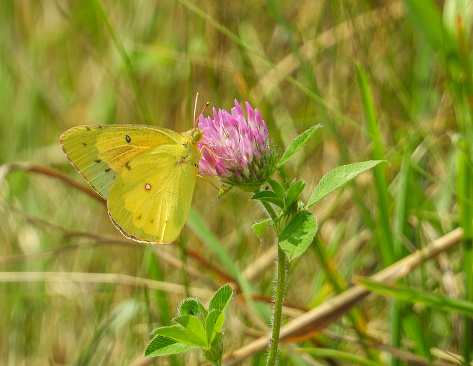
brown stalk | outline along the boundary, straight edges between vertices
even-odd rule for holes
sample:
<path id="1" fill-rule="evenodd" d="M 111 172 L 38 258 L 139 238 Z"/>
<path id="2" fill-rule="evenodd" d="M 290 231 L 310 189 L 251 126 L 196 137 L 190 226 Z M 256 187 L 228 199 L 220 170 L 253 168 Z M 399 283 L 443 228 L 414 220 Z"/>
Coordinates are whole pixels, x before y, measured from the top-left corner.
<path id="1" fill-rule="evenodd" d="M 73 187 L 88 195 L 93 198 L 105 204 L 106 200 L 103 198 L 96 192 L 89 187 L 83 185 L 76 182 L 59 172 L 48 167 L 33 164 L 26 162 L 18 162 L 16 163 L 11 163 L 0 166 L 0 185 L 2 185 L 5 178 L 8 173 L 15 170 L 19 170 L 28 171 L 45 175 L 50 176 L 56 178 Z"/>

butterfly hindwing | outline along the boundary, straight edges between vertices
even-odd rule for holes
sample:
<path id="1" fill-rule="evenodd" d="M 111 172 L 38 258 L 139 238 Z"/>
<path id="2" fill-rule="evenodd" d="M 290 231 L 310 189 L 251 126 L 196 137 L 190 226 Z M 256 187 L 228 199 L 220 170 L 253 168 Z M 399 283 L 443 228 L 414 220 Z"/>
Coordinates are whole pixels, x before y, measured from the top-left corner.
<path id="1" fill-rule="evenodd" d="M 64 151 L 73 165 L 102 197 L 108 198 L 109 190 L 112 183 L 119 171 L 136 156 L 154 146 L 165 144 L 181 144 L 188 140 L 174 131 L 151 126 L 123 125 L 88 125 L 71 128 L 61 135 L 61 142 Z"/>
<path id="2" fill-rule="evenodd" d="M 184 143 L 155 146 L 138 155 L 125 165 L 116 176 L 111 186 L 108 198 L 108 207 L 109 213 L 114 223 L 122 232 L 126 236 L 136 240 L 154 242 L 163 244 L 174 241 L 179 234 L 188 216 L 195 184 L 199 157 L 196 146 L 189 140 Z"/>

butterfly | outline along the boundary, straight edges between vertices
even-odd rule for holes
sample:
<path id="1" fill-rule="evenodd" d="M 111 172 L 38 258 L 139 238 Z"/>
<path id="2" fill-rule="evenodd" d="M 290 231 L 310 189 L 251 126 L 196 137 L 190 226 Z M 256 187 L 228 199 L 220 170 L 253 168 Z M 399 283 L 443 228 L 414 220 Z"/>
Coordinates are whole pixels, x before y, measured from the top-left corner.
<path id="1" fill-rule="evenodd" d="M 194 125 L 194 128 L 181 134 L 171 130 L 152 126 L 132 125 L 84 125 L 72 128 L 62 133 L 60 140 L 65 154 L 75 168 L 100 195 L 107 200 L 108 213 L 113 223 L 124 236 L 137 241 L 150 243 L 165 244 L 172 242 L 178 237 L 188 217 L 201 155 L 197 146 L 202 137 L 202 131 Z"/>

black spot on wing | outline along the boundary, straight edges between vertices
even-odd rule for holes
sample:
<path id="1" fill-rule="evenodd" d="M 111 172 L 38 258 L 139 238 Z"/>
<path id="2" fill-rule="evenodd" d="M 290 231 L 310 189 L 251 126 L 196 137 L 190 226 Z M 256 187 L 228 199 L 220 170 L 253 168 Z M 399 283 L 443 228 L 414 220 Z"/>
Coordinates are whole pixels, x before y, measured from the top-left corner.
<path id="1" fill-rule="evenodd" d="M 110 172 L 111 168 L 107 168 L 106 170 L 105 168 L 105 172 L 108 172 L 106 173 Z"/>
<path id="2" fill-rule="evenodd" d="M 97 163 L 101 163 L 101 159 L 98 159 L 94 161 Z"/>
<path id="3" fill-rule="evenodd" d="M 85 147 L 87 147 L 87 143 L 83 142 L 82 141 L 82 145 Z"/>

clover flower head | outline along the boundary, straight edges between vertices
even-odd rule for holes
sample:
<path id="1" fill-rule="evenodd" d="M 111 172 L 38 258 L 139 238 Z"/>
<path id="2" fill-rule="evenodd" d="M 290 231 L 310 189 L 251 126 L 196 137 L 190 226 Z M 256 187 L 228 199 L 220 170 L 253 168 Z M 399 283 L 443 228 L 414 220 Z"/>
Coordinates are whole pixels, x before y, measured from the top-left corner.
<path id="1" fill-rule="evenodd" d="M 202 157 L 199 164 L 199 170 L 200 174 L 219 177 L 223 183 L 236 186 L 248 191 L 256 191 L 274 172 L 276 163 L 276 156 L 271 147 L 267 128 L 258 110 L 254 110 L 249 103 L 245 101 L 246 111 L 246 117 L 237 100 L 235 100 L 235 107 L 231 109 L 231 113 L 221 109 L 217 112 L 213 107 L 213 118 L 200 116 L 198 126 L 203 132 L 203 137 L 199 144 L 199 148 L 202 152 Z"/>

